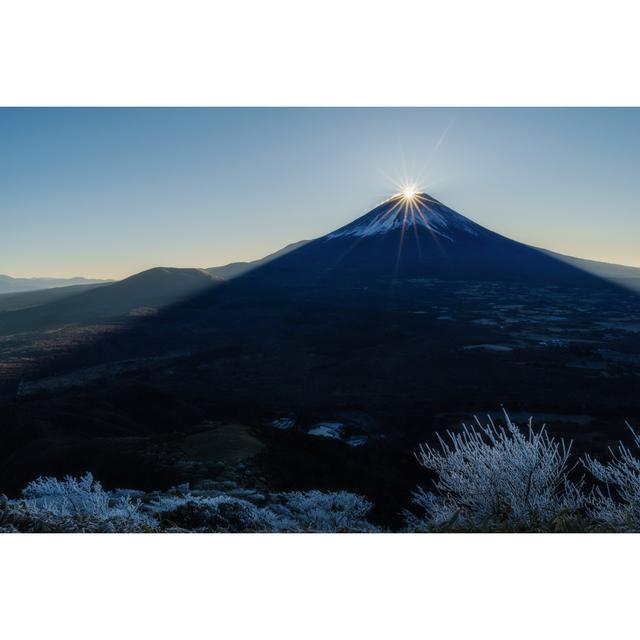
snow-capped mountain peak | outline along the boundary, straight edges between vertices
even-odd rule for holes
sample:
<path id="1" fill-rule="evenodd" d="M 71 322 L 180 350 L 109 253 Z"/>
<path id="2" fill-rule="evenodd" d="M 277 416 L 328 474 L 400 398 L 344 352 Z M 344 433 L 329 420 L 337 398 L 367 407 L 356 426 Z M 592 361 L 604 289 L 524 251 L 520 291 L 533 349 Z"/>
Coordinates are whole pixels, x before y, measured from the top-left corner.
<path id="1" fill-rule="evenodd" d="M 477 236 L 485 232 L 483 228 L 470 220 L 447 207 L 437 200 L 425 193 L 416 193 L 409 196 L 402 194 L 398 194 L 388 199 L 369 212 L 345 226 L 325 236 L 326 240 L 349 236 L 358 237 L 373 236 L 393 231 L 416 230 L 421 229 L 454 242 L 454 236 L 460 233 Z"/>

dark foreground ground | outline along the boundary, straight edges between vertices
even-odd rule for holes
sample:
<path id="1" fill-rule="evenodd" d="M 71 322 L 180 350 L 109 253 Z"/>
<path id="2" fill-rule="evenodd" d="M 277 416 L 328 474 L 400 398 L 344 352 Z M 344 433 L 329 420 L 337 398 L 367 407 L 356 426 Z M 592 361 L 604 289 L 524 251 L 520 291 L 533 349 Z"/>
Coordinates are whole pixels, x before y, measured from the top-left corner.
<path id="1" fill-rule="evenodd" d="M 626 434 L 625 420 L 640 425 L 640 296 L 620 289 L 604 287 L 594 289 L 428 279 L 349 281 L 323 289 L 305 281 L 284 287 L 256 283 L 246 278 L 155 315 L 150 311 L 131 318 L 6 334 L 0 338 L 0 491 L 12 496 L 37 475 L 81 474 L 89 469 L 107 487 L 121 486 L 149 490 L 212 479 L 272 490 L 343 489 L 361 493 L 376 505 L 371 520 L 395 527 L 416 483 L 428 483 L 413 454 L 418 444 L 474 415 L 497 414 L 503 405 L 517 421 L 533 415 L 539 425 L 545 421 L 553 433 L 575 441 L 575 452 L 601 452 Z"/>

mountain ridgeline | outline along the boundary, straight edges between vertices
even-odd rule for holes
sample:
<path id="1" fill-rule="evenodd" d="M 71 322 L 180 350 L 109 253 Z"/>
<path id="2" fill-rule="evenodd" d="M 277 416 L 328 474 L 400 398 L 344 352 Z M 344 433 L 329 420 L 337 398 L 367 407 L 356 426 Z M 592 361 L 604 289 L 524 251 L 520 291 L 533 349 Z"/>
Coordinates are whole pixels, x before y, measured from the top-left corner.
<path id="1" fill-rule="evenodd" d="M 640 269 L 619 267 L 562 256 L 515 241 L 485 228 L 451 209 L 426 193 L 418 193 L 409 198 L 402 195 L 394 196 L 354 221 L 320 238 L 305 244 L 266 265 L 259 274 L 270 275 L 277 270 L 280 276 L 307 277 L 312 274 L 330 279 L 349 277 L 364 279 L 372 277 L 393 278 L 436 278 L 462 280 L 527 281 L 534 283 L 586 286 L 601 286 L 606 283 L 602 276 L 640 282 Z"/>
<path id="2" fill-rule="evenodd" d="M 224 295 L 232 295 L 240 288 L 249 297 L 262 294 L 250 284 L 260 281 L 279 288 L 302 282 L 323 290 L 354 281 L 366 284 L 371 279 L 435 278 L 445 280 L 523 282 L 531 284 L 601 287 L 614 285 L 640 291 L 640 269 L 567 257 L 515 241 L 485 228 L 451 209 L 427 194 L 419 193 L 409 198 L 402 195 L 394 196 L 350 223 L 313 241 L 300 241 L 258 260 L 202 269 L 153 268 L 115 283 L 95 283 L 0 295 L 0 332 L 36 329 L 74 323 L 96 322 L 112 318 L 155 312 L 195 296 L 206 295 L 217 285 L 234 280 L 234 286 L 224 288 Z"/>
<path id="3" fill-rule="evenodd" d="M 149 314 L 198 294 L 221 283 L 223 279 L 204 270 L 159 267 L 150 269 L 113 283 L 96 286 L 76 286 L 38 292 L 14 294 L 5 302 L 0 295 L 0 312 L 4 303 L 9 309 L 0 315 L 0 331 L 8 332 L 41 329 L 68 324 L 94 323 L 125 316 Z"/>
<path id="4" fill-rule="evenodd" d="M 110 281 L 91 279 L 81 277 L 67 278 L 16 278 L 6 275 L 0 274 L 0 294 L 42 290 L 63 287 L 78 285 L 90 285 L 104 283 Z"/>

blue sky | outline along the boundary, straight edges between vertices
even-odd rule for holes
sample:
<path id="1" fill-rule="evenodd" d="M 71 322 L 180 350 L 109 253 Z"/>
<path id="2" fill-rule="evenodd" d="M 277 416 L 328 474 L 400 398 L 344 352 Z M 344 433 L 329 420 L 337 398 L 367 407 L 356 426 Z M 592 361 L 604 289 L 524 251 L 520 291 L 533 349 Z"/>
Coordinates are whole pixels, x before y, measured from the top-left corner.
<path id="1" fill-rule="evenodd" d="M 322 235 L 362 214 L 396 191 L 405 176 L 423 185 L 430 194 L 479 223 L 515 239 L 572 255 L 640 266 L 640 109 L 0 109 L 0 272 L 16 276 L 53 276 L 122 277 L 153 266 L 211 266 L 260 257 L 289 243 Z"/>

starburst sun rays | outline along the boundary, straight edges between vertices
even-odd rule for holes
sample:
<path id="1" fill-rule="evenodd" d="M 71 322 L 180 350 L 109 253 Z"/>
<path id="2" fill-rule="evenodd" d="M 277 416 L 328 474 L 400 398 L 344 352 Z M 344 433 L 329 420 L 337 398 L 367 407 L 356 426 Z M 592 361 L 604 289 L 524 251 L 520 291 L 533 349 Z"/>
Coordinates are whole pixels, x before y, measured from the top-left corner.
<path id="1" fill-rule="evenodd" d="M 387 222 L 394 226 L 396 220 L 400 221 L 400 231 L 398 249 L 396 261 L 396 273 L 401 259 L 405 236 L 408 227 L 412 227 L 419 253 L 421 253 L 418 223 L 429 232 L 438 249 L 441 250 L 438 235 L 428 218 L 434 213 L 430 205 L 438 205 L 437 201 L 431 199 L 414 184 L 405 183 L 396 194 L 388 200 L 394 203 L 375 221 L 379 225 L 383 225 Z"/>

